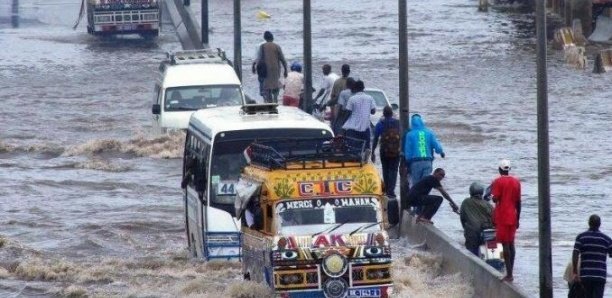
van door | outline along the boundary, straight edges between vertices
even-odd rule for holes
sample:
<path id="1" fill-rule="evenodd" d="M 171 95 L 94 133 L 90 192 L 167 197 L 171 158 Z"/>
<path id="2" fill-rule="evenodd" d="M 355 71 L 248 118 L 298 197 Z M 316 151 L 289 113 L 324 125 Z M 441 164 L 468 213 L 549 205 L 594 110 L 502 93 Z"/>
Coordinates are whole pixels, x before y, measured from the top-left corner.
<path id="1" fill-rule="evenodd" d="M 153 125 L 155 132 L 161 132 L 161 125 L 160 123 L 163 110 L 162 96 L 163 94 L 162 90 L 159 84 L 157 83 L 156 82 L 154 89 L 155 98 L 154 98 L 152 110 L 153 124 Z"/>

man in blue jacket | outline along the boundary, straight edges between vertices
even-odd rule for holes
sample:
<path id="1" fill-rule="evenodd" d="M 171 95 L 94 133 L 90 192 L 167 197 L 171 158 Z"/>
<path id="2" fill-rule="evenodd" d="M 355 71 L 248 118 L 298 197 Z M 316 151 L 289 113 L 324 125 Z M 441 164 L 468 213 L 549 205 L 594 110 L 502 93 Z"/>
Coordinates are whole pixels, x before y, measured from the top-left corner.
<path id="1" fill-rule="evenodd" d="M 446 157 L 442 147 L 438 141 L 434 133 L 426 127 L 424 122 L 419 114 L 414 114 L 411 118 L 411 127 L 410 131 L 406 133 L 404 140 L 404 145 L 403 149 L 405 161 L 411 177 L 411 186 L 413 186 L 423 178 L 431 174 L 432 172 L 432 165 L 434 157 L 434 152 L 439 154 L 442 158 Z"/>

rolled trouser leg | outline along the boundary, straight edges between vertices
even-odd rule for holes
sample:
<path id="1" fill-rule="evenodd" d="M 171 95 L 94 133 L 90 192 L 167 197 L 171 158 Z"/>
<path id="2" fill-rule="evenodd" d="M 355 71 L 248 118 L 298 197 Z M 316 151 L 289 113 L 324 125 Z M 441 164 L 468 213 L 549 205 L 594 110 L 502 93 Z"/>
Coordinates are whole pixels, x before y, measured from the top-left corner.
<path id="1" fill-rule="evenodd" d="M 427 219 L 431 220 L 431 219 L 435 214 L 439 208 L 443 200 L 444 199 L 440 196 L 434 195 L 428 195 L 423 198 L 423 207 L 422 216 Z"/>

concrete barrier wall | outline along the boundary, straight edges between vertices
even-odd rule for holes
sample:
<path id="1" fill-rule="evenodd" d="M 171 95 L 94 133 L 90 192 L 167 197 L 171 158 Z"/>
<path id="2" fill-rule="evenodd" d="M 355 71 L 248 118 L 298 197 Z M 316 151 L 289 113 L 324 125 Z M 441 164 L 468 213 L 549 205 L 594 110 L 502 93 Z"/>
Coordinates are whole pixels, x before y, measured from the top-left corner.
<path id="1" fill-rule="evenodd" d="M 433 225 L 419 224 L 414 224 L 414 218 L 406 212 L 403 213 L 400 233 L 412 241 L 420 243 L 424 243 L 429 251 L 441 255 L 443 259 L 442 266 L 443 273 L 453 273 L 460 272 L 466 277 L 471 280 L 475 290 L 475 297 L 492 297 L 501 298 L 530 297 L 511 283 L 501 281 L 502 274 L 471 253 L 466 249 L 447 236 Z"/>
<path id="2" fill-rule="evenodd" d="M 202 43 L 200 26 L 190 8 L 183 5 L 183 0 L 164 0 L 165 12 L 168 13 L 177 33 L 183 49 L 186 50 L 202 49 L 205 47 Z"/>

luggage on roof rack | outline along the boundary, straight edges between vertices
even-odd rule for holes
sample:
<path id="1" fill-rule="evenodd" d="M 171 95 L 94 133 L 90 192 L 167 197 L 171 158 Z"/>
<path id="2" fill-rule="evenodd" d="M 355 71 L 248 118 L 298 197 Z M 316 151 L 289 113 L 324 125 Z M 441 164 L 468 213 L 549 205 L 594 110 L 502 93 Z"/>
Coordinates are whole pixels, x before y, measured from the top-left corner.
<path id="1" fill-rule="evenodd" d="M 229 61 L 226 56 L 225 51 L 219 48 L 213 49 L 207 48 L 209 49 L 190 50 L 178 51 L 173 53 L 169 52 L 167 54 L 167 58 L 170 64 L 179 64 L 202 63 L 228 63 Z"/>
<path id="2" fill-rule="evenodd" d="M 278 114 L 278 104 L 276 103 L 265 103 L 261 104 L 255 103 L 257 104 L 244 104 L 241 109 L 243 113 L 248 114 Z"/>
<path id="3" fill-rule="evenodd" d="M 325 168 L 360 167 L 367 162 L 366 157 L 365 142 L 362 140 L 346 137 L 339 136 L 331 139 L 327 138 L 306 139 L 294 140 L 290 139 L 282 140 L 255 141 L 245 150 L 245 154 L 248 158 L 250 164 L 262 167 L 268 169 L 283 169 L 288 170 L 308 168 L 306 162 L 319 162 L 318 168 Z"/>

